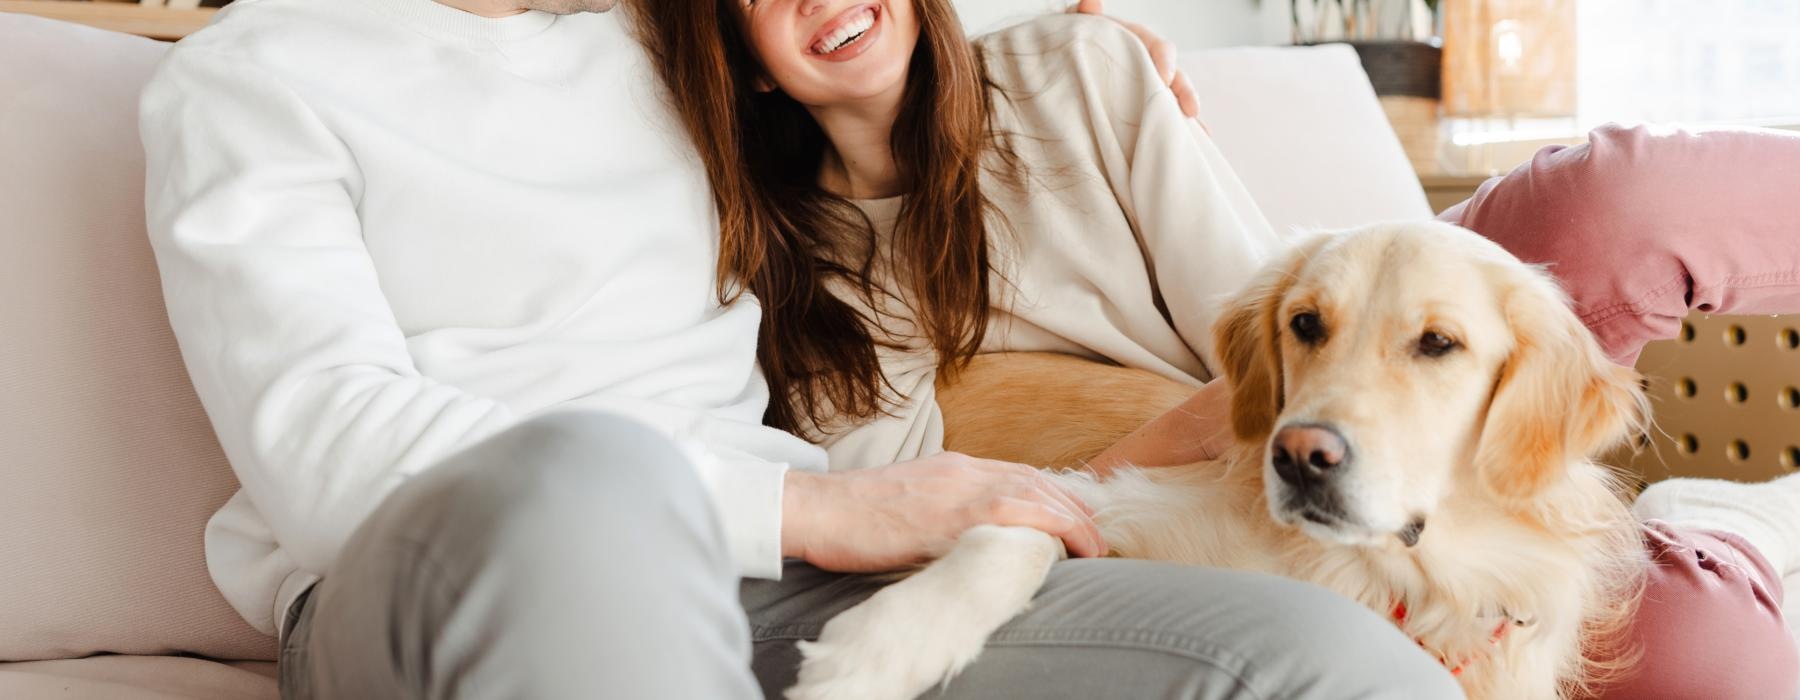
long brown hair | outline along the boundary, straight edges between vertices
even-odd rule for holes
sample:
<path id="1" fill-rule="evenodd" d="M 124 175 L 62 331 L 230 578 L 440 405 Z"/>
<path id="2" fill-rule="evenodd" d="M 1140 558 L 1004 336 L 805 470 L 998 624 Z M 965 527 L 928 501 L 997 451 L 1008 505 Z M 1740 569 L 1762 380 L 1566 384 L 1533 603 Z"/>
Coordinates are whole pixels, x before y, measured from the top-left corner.
<path id="1" fill-rule="evenodd" d="M 870 222 L 847 200 L 823 190 L 816 180 L 829 140 L 805 107 L 783 93 L 754 90 L 761 69 L 736 18 L 738 0 L 648 0 L 632 3 L 639 33 L 710 176 L 721 224 L 720 301 L 730 303 L 748 290 L 761 301 L 764 316 L 757 354 L 773 395 L 764 422 L 788 430 L 828 424 L 835 416 L 869 417 L 886 409 L 876 344 L 890 342 L 876 322 L 827 289 L 833 279 L 845 281 L 871 304 L 880 293 L 871 276 L 875 258 Z M 979 185 L 985 155 L 995 153 L 1009 170 L 1018 165 L 991 129 L 991 86 L 978 49 L 967 40 L 950 0 L 913 0 L 921 31 L 890 142 L 906 195 L 890 243 L 891 270 L 920 334 L 938 354 L 940 373 L 950 377 L 975 354 L 987 329 L 992 269 L 987 231 L 992 207 Z"/>

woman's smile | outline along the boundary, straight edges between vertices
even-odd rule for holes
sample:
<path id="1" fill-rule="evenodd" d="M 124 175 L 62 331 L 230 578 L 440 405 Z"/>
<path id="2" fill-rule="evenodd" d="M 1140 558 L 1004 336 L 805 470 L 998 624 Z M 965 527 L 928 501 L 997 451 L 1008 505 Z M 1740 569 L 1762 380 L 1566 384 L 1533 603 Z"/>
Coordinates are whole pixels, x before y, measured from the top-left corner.
<path id="1" fill-rule="evenodd" d="M 751 54 L 762 70 L 760 91 L 780 91 L 807 108 L 834 108 L 855 105 L 866 112 L 877 100 L 883 108 L 895 108 L 902 92 L 919 42 L 920 30 L 914 0 L 757 0 L 741 5 L 744 35 Z M 959 34 L 956 41 L 967 41 Z"/>
<path id="2" fill-rule="evenodd" d="M 817 32 L 809 43 L 809 53 L 815 58 L 828 61 L 847 61 L 863 54 L 878 39 L 882 23 L 880 4 L 866 3 L 848 9 L 829 22 Z"/>

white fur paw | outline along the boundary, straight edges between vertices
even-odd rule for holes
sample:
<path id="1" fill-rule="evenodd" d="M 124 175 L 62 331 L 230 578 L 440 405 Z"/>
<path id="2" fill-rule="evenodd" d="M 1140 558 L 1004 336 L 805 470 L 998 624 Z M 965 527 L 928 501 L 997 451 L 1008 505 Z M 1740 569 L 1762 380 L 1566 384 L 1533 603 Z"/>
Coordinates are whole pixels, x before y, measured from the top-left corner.
<path id="1" fill-rule="evenodd" d="M 787 700 L 907 700 L 918 694 L 900 691 L 898 679 L 876 671 L 865 662 L 855 660 L 856 653 L 814 643 L 803 643 L 799 646 L 806 658 L 797 684 L 786 692 Z"/>
<path id="2" fill-rule="evenodd" d="M 831 619 L 817 641 L 799 644 L 804 658 L 797 684 L 786 693 L 788 700 L 906 700 L 919 696 L 937 684 L 947 681 L 980 654 L 988 629 L 949 629 L 922 623 L 917 594 L 896 584 L 861 604 Z"/>
<path id="3" fill-rule="evenodd" d="M 948 681 L 977 658 L 991 633 L 1026 607 L 1062 550 L 1058 540 L 1031 529 L 982 526 L 966 532 L 949 554 L 914 575 L 888 587 L 827 622 L 818 641 L 799 646 L 804 656 L 797 685 L 785 694 L 791 700 L 907 700 Z"/>

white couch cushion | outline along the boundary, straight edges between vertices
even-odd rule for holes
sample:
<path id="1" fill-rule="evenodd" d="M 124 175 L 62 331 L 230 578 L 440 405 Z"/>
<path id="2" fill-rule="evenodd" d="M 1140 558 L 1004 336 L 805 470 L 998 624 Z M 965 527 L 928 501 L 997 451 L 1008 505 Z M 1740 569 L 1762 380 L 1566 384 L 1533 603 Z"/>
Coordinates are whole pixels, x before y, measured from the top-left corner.
<path id="1" fill-rule="evenodd" d="M 234 613 L 210 581 L 203 558 L 202 527 L 237 487 L 186 374 L 168 324 L 143 218 L 143 157 L 136 126 L 137 95 L 167 44 L 23 15 L 0 13 L 0 232 L 0 461 L 0 660 L 52 659 L 106 652 L 141 654 L 189 652 L 224 658 L 273 659 L 273 640 L 254 631 Z"/>
<path id="2" fill-rule="evenodd" d="M 1314 47 L 1234 48 L 1188 52 L 1181 60 L 1201 99 L 1202 120 L 1267 217 L 1279 231 L 1303 228 L 1344 228 L 1382 220 L 1430 218 L 1432 214 L 1421 185 L 1383 111 L 1353 49 L 1344 44 Z"/>

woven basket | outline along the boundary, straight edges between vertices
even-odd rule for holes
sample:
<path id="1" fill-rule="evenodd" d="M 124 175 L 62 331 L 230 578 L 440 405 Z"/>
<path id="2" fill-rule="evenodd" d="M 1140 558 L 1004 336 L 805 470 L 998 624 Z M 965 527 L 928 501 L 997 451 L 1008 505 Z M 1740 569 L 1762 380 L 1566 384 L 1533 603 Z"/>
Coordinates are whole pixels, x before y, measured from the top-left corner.
<path id="1" fill-rule="evenodd" d="M 1356 50 L 1365 71 L 1368 75 L 1378 96 L 1405 96 L 1438 99 L 1442 93 L 1442 49 L 1431 44 L 1408 41 L 1351 41 L 1346 43 Z"/>

